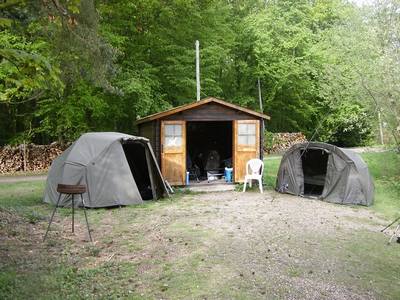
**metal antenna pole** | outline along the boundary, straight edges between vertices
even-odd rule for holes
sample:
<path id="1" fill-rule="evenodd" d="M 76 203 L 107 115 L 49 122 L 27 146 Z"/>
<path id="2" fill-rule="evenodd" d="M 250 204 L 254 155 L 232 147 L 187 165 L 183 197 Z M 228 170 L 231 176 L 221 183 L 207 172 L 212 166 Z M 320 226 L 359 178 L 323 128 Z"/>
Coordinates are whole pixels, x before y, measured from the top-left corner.
<path id="1" fill-rule="evenodd" d="M 378 119 L 379 125 L 380 135 L 380 139 L 381 145 L 385 145 L 384 144 L 383 128 L 381 118 L 381 113 L 379 109 L 378 111 Z"/>
<path id="2" fill-rule="evenodd" d="M 262 100 L 261 85 L 260 79 L 258 76 L 258 88 L 259 100 L 260 110 L 262 114 L 263 112 L 263 104 Z M 262 126 L 262 143 L 264 143 L 264 139 L 265 123 L 263 119 L 261 120 Z"/>
<path id="3" fill-rule="evenodd" d="M 195 43 L 196 51 L 196 80 L 197 96 L 196 98 L 198 102 L 200 99 L 200 63 L 199 46 L 199 42 L 197 39 Z"/>

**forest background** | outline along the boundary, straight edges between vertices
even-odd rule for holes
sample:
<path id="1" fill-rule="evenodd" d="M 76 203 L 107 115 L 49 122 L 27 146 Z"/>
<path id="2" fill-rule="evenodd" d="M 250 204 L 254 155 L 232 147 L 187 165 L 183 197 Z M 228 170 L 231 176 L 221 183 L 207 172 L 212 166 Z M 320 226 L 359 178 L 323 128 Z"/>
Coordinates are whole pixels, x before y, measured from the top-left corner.
<path id="1" fill-rule="evenodd" d="M 195 64 L 195 40 L 199 40 L 201 49 L 201 98 L 212 96 L 259 111 L 257 80 L 260 80 L 264 112 L 272 117 L 265 127 L 271 132 L 303 132 L 310 138 L 343 146 L 365 145 L 378 142 L 379 116 L 386 141 L 399 146 L 400 134 L 400 0 L 371 1 L 369 5 L 360 5 L 344 0 L 134 0 L 2 0 L 0 6 L 0 145 L 32 142 L 46 144 L 55 141 L 64 143 L 72 141 L 86 131 L 118 131 L 132 134 L 136 133 L 136 120 L 149 114 L 194 101 L 196 93 Z"/>

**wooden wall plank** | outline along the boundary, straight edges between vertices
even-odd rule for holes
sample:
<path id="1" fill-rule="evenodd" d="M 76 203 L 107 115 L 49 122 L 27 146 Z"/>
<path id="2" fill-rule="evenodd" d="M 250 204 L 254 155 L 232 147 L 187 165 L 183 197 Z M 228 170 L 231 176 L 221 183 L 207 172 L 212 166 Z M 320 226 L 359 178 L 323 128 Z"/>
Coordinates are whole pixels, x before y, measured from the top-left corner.
<path id="1" fill-rule="evenodd" d="M 139 130 L 139 135 L 141 136 L 149 139 L 151 144 L 154 150 L 154 148 L 155 144 L 153 130 L 153 122 L 146 122 L 148 123 L 139 124 L 138 128 Z"/>
<path id="2" fill-rule="evenodd" d="M 158 119 L 154 121 L 154 132 L 155 146 L 155 150 L 154 148 L 156 158 L 159 166 L 161 166 L 161 123 Z"/>

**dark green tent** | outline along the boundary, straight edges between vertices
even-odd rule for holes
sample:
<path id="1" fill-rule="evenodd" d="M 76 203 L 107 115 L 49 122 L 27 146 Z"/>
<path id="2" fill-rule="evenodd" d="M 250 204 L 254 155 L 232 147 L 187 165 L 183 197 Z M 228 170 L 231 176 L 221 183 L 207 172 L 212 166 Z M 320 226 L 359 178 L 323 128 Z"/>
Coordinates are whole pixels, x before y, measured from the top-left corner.
<path id="1" fill-rule="evenodd" d="M 350 150 L 337 147 L 329 144 L 314 142 L 304 143 L 293 145 L 283 156 L 278 173 L 276 184 L 276 189 L 280 192 L 289 193 L 301 196 L 311 197 L 330 202 L 344 204 L 372 205 L 374 197 L 374 185 L 366 164 L 358 154 Z"/>

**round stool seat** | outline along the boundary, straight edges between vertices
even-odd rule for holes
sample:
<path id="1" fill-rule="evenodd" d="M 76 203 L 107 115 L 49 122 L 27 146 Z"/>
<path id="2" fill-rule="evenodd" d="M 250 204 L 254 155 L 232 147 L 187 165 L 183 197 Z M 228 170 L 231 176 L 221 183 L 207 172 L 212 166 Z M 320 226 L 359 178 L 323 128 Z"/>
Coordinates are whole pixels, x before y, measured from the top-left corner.
<path id="1" fill-rule="evenodd" d="M 62 184 L 58 184 L 57 189 L 58 192 L 64 194 L 82 194 L 86 192 L 86 186 L 84 185 L 72 185 Z"/>

